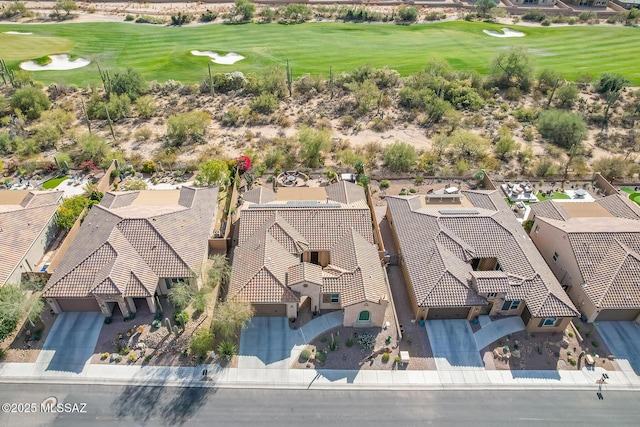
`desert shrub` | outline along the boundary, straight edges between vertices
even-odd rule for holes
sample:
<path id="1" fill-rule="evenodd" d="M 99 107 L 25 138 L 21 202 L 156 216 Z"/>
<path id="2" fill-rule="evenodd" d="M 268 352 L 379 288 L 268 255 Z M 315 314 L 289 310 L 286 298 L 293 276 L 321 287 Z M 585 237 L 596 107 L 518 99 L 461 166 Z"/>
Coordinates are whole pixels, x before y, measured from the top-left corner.
<path id="1" fill-rule="evenodd" d="M 300 142 L 300 159 L 304 166 L 315 168 L 322 166 L 324 163 L 324 154 L 331 146 L 331 132 L 327 129 L 315 130 L 306 126 L 302 126 L 299 130 L 297 136 Z"/>
<path id="2" fill-rule="evenodd" d="M 130 352 L 128 356 L 128 359 L 130 363 L 136 362 L 139 357 L 137 353 L 133 352 Z"/>
<path id="3" fill-rule="evenodd" d="M 551 25 L 551 21 L 547 18 L 546 18 L 541 22 L 541 26 L 549 26 Z"/>
<path id="4" fill-rule="evenodd" d="M 29 120 L 33 120 L 39 118 L 42 113 L 50 107 L 51 103 L 46 94 L 40 88 L 28 86 L 18 89 L 13 95 L 10 100 L 10 107 L 17 113 L 21 113 Z"/>
<path id="5" fill-rule="evenodd" d="M 578 19 L 582 22 L 589 22 L 589 21 L 597 19 L 597 15 L 596 12 L 592 11 L 583 11 L 578 15 Z"/>
<path id="6" fill-rule="evenodd" d="M 305 349 L 301 351 L 299 358 L 300 362 L 306 362 L 310 359 L 311 355 L 310 351 L 307 349 Z"/>
<path id="7" fill-rule="evenodd" d="M 315 360 L 319 362 L 320 364 L 324 364 L 326 361 L 327 355 L 326 353 L 322 351 L 318 351 L 315 356 Z"/>
<path id="8" fill-rule="evenodd" d="M 148 160 L 142 163 L 142 172 L 145 173 L 151 174 L 157 171 L 156 165 L 152 160 Z"/>
<path id="9" fill-rule="evenodd" d="M 241 116 L 241 111 L 236 107 L 231 106 L 228 110 L 224 111 L 221 119 L 221 123 L 223 126 L 230 127 L 238 126 Z"/>
<path id="10" fill-rule="evenodd" d="M 612 156 L 610 157 L 603 157 L 594 161 L 592 166 L 594 171 L 599 171 L 606 179 L 611 180 L 619 178 L 627 177 L 633 165 L 633 161 L 623 156 Z"/>
<path id="11" fill-rule="evenodd" d="M 208 354 L 212 350 L 214 341 L 214 335 L 210 328 L 206 327 L 202 327 L 197 329 L 194 333 L 189 344 L 192 353 L 199 356 L 204 356 Z"/>
<path id="12" fill-rule="evenodd" d="M 278 98 L 274 95 L 267 92 L 262 93 L 251 102 L 250 106 L 252 111 L 255 111 L 262 114 L 270 114 L 277 109 L 279 103 Z"/>
<path id="13" fill-rule="evenodd" d="M 154 98 L 150 95 L 146 95 L 140 97 L 135 100 L 135 108 L 137 112 L 139 117 L 144 119 L 148 119 L 152 117 L 156 114 L 157 108 L 157 104 Z"/>
<path id="14" fill-rule="evenodd" d="M 538 130 L 542 136 L 558 146 L 569 148 L 574 144 L 578 143 L 586 138 L 587 134 L 586 124 L 580 115 L 565 111 L 559 110 L 548 110 L 540 115 L 538 122 Z"/>
<path id="15" fill-rule="evenodd" d="M 294 88 L 295 92 L 301 95 L 305 95 L 322 93 L 326 87 L 326 82 L 319 76 L 315 76 L 308 74 L 303 76 L 294 83 Z"/>
<path id="16" fill-rule="evenodd" d="M 379 186 L 381 189 L 385 189 L 389 188 L 390 184 L 391 183 L 387 180 L 382 180 L 379 185 Z"/>
<path id="17" fill-rule="evenodd" d="M 130 21 L 134 21 L 135 17 L 133 15 L 129 14 L 126 15 L 124 20 L 129 22 Z"/>
<path id="18" fill-rule="evenodd" d="M 568 361 L 569 362 L 571 366 L 575 366 L 577 365 L 577 361 L 575 359 L 571 358 L 569 358 Z"/>
<path id="19" fill-rule="evenodd" d="M 355 118 L 350 115 L 346 115 L 341 117 L 339 127 L 342 129 L 349 129 L 355 127 L 356 123 L 356 122 Z"/>
<path id="20" fill-rule="evenodd" d="M 0 19 L 17 19 L 17 18 L 33 16 L 33 14 L 26 6 L 24 2 L 15 1 L 4 5 L 0 9 Z"/>
<path id="21" fill-rule="evenodd" d="M 140 72 L 130 67 L 123 71 L 118 71 L 114 72 L 110 79 L 110 88 L 113 93 L 120 95 L 126 94 L 130 100 L 135 100 L 142 95 L 146 93 L 148 89 L 146 81 Z"/>
<path id="22" fill-rule="evenodd" d="M 388 363 L 388 362 L 390 359 L 390 354 L 386 352 L 382 355 L 382 363 Z"/>
<path id="23" fill-rule="evenodd" d="M 525 123 L 529 123 L 533 122 L 537 119 L 539 112 L 535 109 L 529 108 L 523 107 L 525 106 L 521 106 L 513 112 L 514 117 L 520 122 Z"/>
<path id="24" fill-rule="evenodd" d="M 165 23 L 165 19 L 158 17 L 143 15 L 144 16 L 139 16 L 135 21 L 136 23 L 161 25 Z"/>
<path id="25" fill-rule="evenodd" d="M 167 137 L 172 145 L 176 146 L 180 146 L 186 143 L 203 141 L 205 131 L 211 120 L 210 114 L 202 111 L 191 111 L 193 112 L 181 113 L 169 117 L 167 123 Z"/>
<path id="26" fill-rule="evenodd" d="M 390 17 L 386 14 L 369 9 L 365 7 L 360 7 L 356 6 L 354 7 L 346 7 L 340 8 L 337 12 L 337 19 L 348 21 L 355 21 L 378 22 L 385 22 L 390 20 Z"/>
<path id="27" fill-rule="evenodd" d="M 193 20 L 193 16 L 189 14 L 178 12 L 177 14 L 173 15 L 170 16 L 172 26 L 181 26 L 190 22 Z"/>
<path id="28" fill-rule="evenodd" d="M 185 311 L 179 311 L 174 313 L 174 321 L 178 324 L 182 325 L 184 327 L 188 321 L 189 319 L 189 314 Z"/>
<path id="29" fill-rule="evenodd" d="M 308 5 L 300 4 L 288 4 L 281 12 L 282 17 L 285 22 L 298 23 L 304 22 L 312 18 L 313 10 Z"/>
<path id="30" fill-rule="evenodd" d="M 541 10 L 537 9 L 534 9 L 527 12 L 521 16 L 522 20 L 528 21 L 541 22 L 547 18 L 547 17 Z"/>
<path id="31" fill-rule="evenodd" d="M 145 127 L 144 127 L 135 131 L 134 136 L 135 140 L 138 141 L 148 141 L 153 136 L 153 132 L 149 129 Z"/>
<path id="32" fill-rule="evenodd" d="M 571 109 L 579 98 L 579 92 L 577 86 L 574 84 L 567 84 L 560 87 L 556 90 L 555 96 L 558 107 L 564 108 Z"/>
<path id="33" fill-rule="evenodd" d="M 236 344 L 232 341 L 224 340 L 219 345 L 217 349 L 218 353 L 222 357 L 226 360 L 231 360 L 234 355 L 237 354 L 238 349 Z"/>
<path id="34" fill-rule="evenodd" d="M 417 154 L 414 146 L 401 142 L 396 142 L 388 147 L 387 146 L 384 152 L 384 163 L 392 172 L 405 172 L 411 170 L 415 165 L 417 158 Z"/>
<path id="35" fill-rule="evenodd" d="M 415 22 L 419 15 L 419 9 L 413 6 L 406 7 L 408 6 L 401 6 L 396 12 L 397 20 L 405 22 Z"/>
<path id="36" fill-rule="evenodd" d="M 209 22 L 214 21 L 217 17 L 217 13 L 208 9 L 203 13 L 201 14 L 200 19 L 201 22 Z"/>
<path id="37" fill-rule="evenodd" d="M 522 92 L 517 88 L 513 87 L 511 88 L 510 88 L 505 91 L 504 98 L 510 101 L 519 101 L 522 96 Z"/>
<path id="38" fill-rule="evenodd" d="M 56 225 L 64 230 L 69 230 L 73 225 L 85 207 L 89 205 L 89 200 L 85 197 L 81 195 L 66 198 L 58 208 L 56 214 Z"/>

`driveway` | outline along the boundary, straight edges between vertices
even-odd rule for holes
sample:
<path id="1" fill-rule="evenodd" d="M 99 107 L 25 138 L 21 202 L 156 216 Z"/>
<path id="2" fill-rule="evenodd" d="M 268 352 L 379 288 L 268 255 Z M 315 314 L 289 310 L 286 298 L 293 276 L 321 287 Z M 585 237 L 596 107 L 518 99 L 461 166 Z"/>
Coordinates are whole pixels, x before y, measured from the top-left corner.
<path id="1" fill-rule="evenodd" d="M 257 317 L 253 318 L 247 328 L 241 332 L 238 368 L 255 368 L 288 369 L 291 364 L 292 357 L 296 357 L 303 347 L 317 336 L 326 331 L 343 324 L 343 315 L 341 311 L 336 311 L 324 315 L 312 320 L 299 329 L 295 330 L 290 329 L 288 319 L 283 317 Z"/>
<path id="2" fill-rule="evenodd" d="M 80 374 L 90 362 L 104 321 L 103 315 L 99 312 L 66 312 L 58 315 L 53 326 L 46 339 L 42 350 L 34 366 L 34 373 L 45 375 L 49 374 L 58 375 L 65 373 L 74 374 Z"/>
<path id="3" fill-rule="evenodd" d="M 484 366 L 474 336 L 473 332 L 467 320 L 428 320 L 426 323 L 427 332 L 438 370 L 458 370 L 466 368 L 470 369 L 483 368 Z"/>
<path id="4" fill-rule="evenodd" d="M 636 375 L 640 375 L 640 325 L 632 321 L 604 321 L 598 323 L 598 331 L 604 341 L 612 354 L 616 356 L 616 361 L 622 370 L 630 371 L 634 371 Z"/>
<path id="5" fill-rule="evenodd" d="M 512 316 L 493 321 L 480 322 L 482 326 L 480 330 L 474 333 L 474 337 L 476 341 L 477 346 L 480 350 L 492 343 L 507 335 L 517 332 L 525 330 L 525 326 L 523 320 L 517 316 Z M 490 316 L 482 316 L 481 317 L 487 318 Z"/>

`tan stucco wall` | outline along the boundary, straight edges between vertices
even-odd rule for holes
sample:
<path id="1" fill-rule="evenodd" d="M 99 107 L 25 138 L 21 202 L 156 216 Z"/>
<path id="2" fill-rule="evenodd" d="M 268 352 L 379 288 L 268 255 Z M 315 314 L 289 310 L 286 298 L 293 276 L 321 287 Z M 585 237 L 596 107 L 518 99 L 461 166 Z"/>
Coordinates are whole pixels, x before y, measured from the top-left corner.
<path id="1" fill-rule="evenodd" d="M 290 287 L 292 291 L 299 292 L 301 296 L 307 296 L 311 298 L 310 306 L 313 313 L 317 311 L 321 308 L 320 285 L 309 283 L 299 283 Z M 304 288 L 304 284 L 309 285 Z"/>
<path id="2" fill-rule="evenodd" d="M 343 325 L 347 327 L 372 326 L 370 325 L 381 327 L 384 322 L 385 311 L 389 301 L 383 300 L 380 304 L 368 302 L 359 303 L 344 308 L 344 314 Z M 370 323 L 359 325 L 358 320 L 360 312 L 364 310 L 370 311 Z"/>
<path id="3" fill-rule="evenodd" d="M 584 281 L 568 239 L 567 234 L 545 222 L 535 219 L 530 236 L 534 243 L 556 277 L 562 286 L 568 286 L 567 293 L 580 312 L 584 313 L 589 317 L 595 308 L 584 292 L 582 288 Z M 553 256 L 556 251 L 559 255 L 558 259 L 554 263 Z M 535 232 L 537 226 L 537 235 Z"/>
<path id="4" fill-rule="evenodd" d="M 558 326 L 550 327 L 538 327 L 539 323 L 543 319 L 539 318 L 532 317 L 526 326 L 526 332 L 560 332 L 564 331 L 569 324 L 572 318 L 563 318 L 561 322 L 560 322 Z"/>

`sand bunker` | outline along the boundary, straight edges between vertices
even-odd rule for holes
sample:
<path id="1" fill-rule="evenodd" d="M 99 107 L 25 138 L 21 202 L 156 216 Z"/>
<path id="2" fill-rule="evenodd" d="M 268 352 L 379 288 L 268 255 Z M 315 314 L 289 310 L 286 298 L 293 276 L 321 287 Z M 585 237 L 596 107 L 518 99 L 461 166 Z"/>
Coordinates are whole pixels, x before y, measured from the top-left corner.
<path id="1" fill-rule="evenodd" d="M 494 37 L 503 38 L 520 37 L 524 37 L 525 35 L 524 33 L 517 31 L 512 30 L 508 28 L 502 28 L 503 34 L 497 31 L 489 30 L 483 30 L 484 33 L 490 36 Z"/>
<path id="2" fill-rule="evenodd" d="M 230 65 L 235 63 L 246 58 L 234 52 L 230 52 L 225 55 L 219 55 L 218 53 L 210 51 L 204 51 L 192 50 L 191 54 L 195 56 L 207 56 L 211 58 L 214 63 L 225 65 Z"/>
<path id="3" fill-rule="evenodd" d="M 53 70 L 61 71 L 62 70 L 70 70 L 85 67 L 90 63 L 90 60 L 83 58 L 79 58 L 71 60 L 68 54 L 62 54 L 60 55 L 54 55 L 48 56 L 52 61 L 45 65 L 40 65 L 33 61 L 27 61 L 20 63 L 20 67 L 24 70 L 30 71 Z"/>
<path id="4" fill-rule="evenodd" d="M 30 32 L 26 32 L 10 31 L 6 31 L 8 32 L 4 32 L 4 34 L 13 35 L 31 35 L 34 34 Z"/>

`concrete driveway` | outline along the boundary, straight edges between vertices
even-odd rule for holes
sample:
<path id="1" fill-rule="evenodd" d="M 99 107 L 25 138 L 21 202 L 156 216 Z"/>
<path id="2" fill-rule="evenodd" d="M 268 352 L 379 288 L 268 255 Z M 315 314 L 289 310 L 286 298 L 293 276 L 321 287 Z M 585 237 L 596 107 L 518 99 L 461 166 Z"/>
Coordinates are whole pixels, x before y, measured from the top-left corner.
<path id="1" fill-rule="evenodd" d="M 484 367 L 472 330 L 467 320 L 427 320 L 426 327 L 428 336 L 438 370 L 448 370 L 475 369 Z"/>
<path id="2" fill-rule="evenodd" d="M 79 374 L 89 365 L 92 356 L 104 321 L 103 315 L 99 312 L 66 312 L 58 315 L 53 326 L 46 339 L 42 350 L 34 366 L 34 372 L 42 375 Z"/>
<path id="3" fill-rule="evenodd" d="M 295 330 L 290 329 L 288 319 L 283 317 L 257 317 L 253 318 L 247 328 L 243 330 L 240 339 L 238 368 L 255 368 L 288 369 L 291 364 L 292 358 L 296 357 L 305 345 L 323 332 L 341 325 L 343 321 L 343 315 L 341 311 L 336 311 L 324 315 L 312 320 L 299 329 Z"/>
<path id="4" fill-rule="evenodd" d="M 616 361 L 622 370 L 630 371 L 634 371 L 636 375 L 640 375 L 640 325 L 632 321 L 604 321 L 598 323 L 598 331 L 604 341 L 612 354 L 616 356 Z"/>

